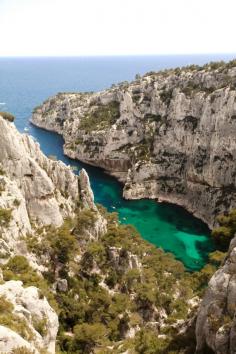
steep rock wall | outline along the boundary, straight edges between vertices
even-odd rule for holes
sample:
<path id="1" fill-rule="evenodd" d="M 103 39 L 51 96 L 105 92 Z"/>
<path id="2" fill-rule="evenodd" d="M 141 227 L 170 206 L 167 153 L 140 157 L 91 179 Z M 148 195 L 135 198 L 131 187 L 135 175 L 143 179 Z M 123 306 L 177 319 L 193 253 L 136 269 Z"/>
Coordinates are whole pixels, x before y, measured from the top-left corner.
<path id="1" fill-rule="evenodd" d="M 124 182 L 124 197 L 128 199 L 151 198 L 178 204 L 184 207 L 213 227 L 216 215 L 236 206 L 236 169 L 235 165 L 236 151 L 236 93 L 235 89 L 236 77 L 236 69 L 233 65 L 219 64 L 216 68 L 211 66 L 171 70 L 164 72 L 148 74 L 130 84 L 126 83 L 115 86 L 108 90 L 92 94 L 60 94 L 47 100 L 42 106 L 36 108 L 32 117 L 33 124 L 62 134 L 65 140 L 64 152 L 69 156 L 105 169 Z"/>

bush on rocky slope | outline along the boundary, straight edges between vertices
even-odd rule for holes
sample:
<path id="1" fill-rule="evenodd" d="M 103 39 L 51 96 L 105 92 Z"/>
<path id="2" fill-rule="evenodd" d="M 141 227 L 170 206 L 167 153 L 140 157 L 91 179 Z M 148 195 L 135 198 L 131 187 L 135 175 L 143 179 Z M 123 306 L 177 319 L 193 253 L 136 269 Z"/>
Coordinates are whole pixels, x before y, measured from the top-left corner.
<path id="1" fill-rule="evenodd" d="M 225 215 L 219 215 L 217 218 L 217 222 L 219 223 L 219 227 L 215 228 L 212 232 L 212 235 L 215 241 L 218 248 L 225 251 L 228 249 L 231 239 L 233 238 L 236 232 L 236 210 L 234 209 L 229 212 L 230 213 L 225 213 Z"/>
<path id="2" fill-rule="evenodd" d="M 9 122 L 14 122 L 15 118 L 15 116 L 10 113 L 6 112 L 0 112 L 0 116 L 4 118 L 6 120 L 11 121 Z"/>
<path id="3" fill-rule="evenodd" d="M 171 353 L 192 353 L 195 345 L 193 316 L 196 307 L 206 287 L 210 277 L 215 272 L 223 257 L 223 253 L 216 251 L 209 256 L 210 263 L 204 267 L 202 271 L 191 274 L 187 273 L 181 263 L 175 260 L 173 256 L 158 249 L 142 239 L 136 230 L 131 225 L 119 225 L 116 213 L 109 214 L 103 207 L 98 206 L 99 210 L 108 221 L 108 228 L 105 234 L 96 239 L 87 237 L 83 239 L 82 234 L 89 228 L 93 227 L 97 217 L 95 212 L 90 210 L 79 210 L 75 219 L 67 220 L 61 228 L 55 228 L 48 226 L 35 229 L 35 235 L 27 238 L 28 250 L 36 256 L 40 264 L 45 267 L 44 278 L 32 269 L 25 257 L 15 255 L 6 264 L 1 266 L 4 281 L 12 280 L 23 280 L 24 286 L 35 285 L 41 290 L 41 296 L 46 296 L 59 315 L 60 327 L 58 338 L 58 350 L 69 354 L 92 353 L 121 353 L 128 349 L 132 353 L 144 354 Z M 34 325 L 40 332 L 44 331 L 43 322 Z"/>
<path id="4" fill-rule="evenodd" d="M 48 269 L 44 274 L 46 281 L 31 268 L 25 258 L 21 256 L 16 256 L 10 259 L 3 269 L 4 280 L 14 279 L 23 281 L 26 286 L 34 284 L 42 290 L 42 294 L 47 296 L 59 313 L 60 329 L 58 337 L 59 348 L 63 353 L 74 354 L 95 352 L 100 353 L 121 353 L 128 349 L 135 353 L 155 354 L 168 352 L 177 353 L 182 347 L 184 353 L 190 353 L 194 346 L 193 334 L 185 333 L 179 336 L 180 327 L 187 327 L 185 323 L 191 319 L 194 305 L 190 305 L 193 297 L 198 304 L 196 296 L 202 292 L 210 276 L 216 268 L 213 264 L 209 270 L 192 274 L 186 273 L 182 264 L 174 259 L 172 255 L 168 254 L 144 241 L 133 227 L 126 225 L 118 225 L 116 214 L 108 214 L 104 208 L 98 208 L 109 220 L 107 233 L 97 239 L 86 239 L 86 244 L 79 236 L 84 229 L 84 219 L 91 228 L 94 222 L 94 213 L 89 211 L 80 211 L 74 220 L 69 220 L 59 229 L 48 227 L 40 228 L 35 236 L 28 239 L 28 249 L 37 256 L 40 263 Z M 189 335 L 191 336 L 190 347 L 185 342 Z M 61 289 L 59 284 L 62 280 L 67 285 Z"/>
<path id="5" fill-rule="evenodd" d="M 104 129 L 108 127 L 109 127 L 116 122 L 120 115 L 120 111 L 119 110 L 120 104 L 117 102 L 113 101 L 106 105 L 100 105 L 95 109 L 91 112 L 83 117 L 80 122 L 80 129 L 87 131 L 91 131 L 95 129 L 99 129 L 97 130 Z"/>

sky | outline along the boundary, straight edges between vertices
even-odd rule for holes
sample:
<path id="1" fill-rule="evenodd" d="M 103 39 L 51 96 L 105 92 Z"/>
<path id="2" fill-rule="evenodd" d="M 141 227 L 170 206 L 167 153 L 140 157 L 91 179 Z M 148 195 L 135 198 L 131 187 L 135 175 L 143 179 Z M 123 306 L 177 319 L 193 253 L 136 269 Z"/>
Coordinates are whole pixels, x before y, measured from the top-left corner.
<path id="1" fill-rule="evenodd" d="M 188 54 L 217 53 L 236 53 L 235 26 L 236 0 L 101 0 L 0 0 L 0 57 L 5 56 L 72 56 L 105 55 Z"/>

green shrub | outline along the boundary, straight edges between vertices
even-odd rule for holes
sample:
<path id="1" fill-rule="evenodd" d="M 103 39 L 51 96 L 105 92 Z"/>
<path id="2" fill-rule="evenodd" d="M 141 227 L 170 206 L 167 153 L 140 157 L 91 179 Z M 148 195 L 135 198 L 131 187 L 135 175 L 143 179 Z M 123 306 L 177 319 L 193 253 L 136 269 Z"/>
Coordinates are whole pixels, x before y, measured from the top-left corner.
<path id="1" fill-rule="evenodd" d="M 4 117 L 2 118 L 9 121 L 10 122 L 14 122 L 15 118 L 15 116 L 10 113 L 6 112 L 0 112 L 0 116 Z"/>
<path id="2" fill-rule="evenodd" d="M 53 294 L 50 289 L 49 285 L 45 279 L 38 275 L 36 271 L 32 269 L 27 260 L 24 256 L 15 256 L 10 258 L 8 262 L 2 267 L 4 281 L 13 280 L 19 280 L 23 282 L 24 286 L 35 286 L 39 288 L 41 292 L 42 296 L 46 297 L 52 307 L 58 312 L 58 306 L 56 302 Z"/>
<path id="3" fill-rule="evenodd" d="M 36 317 L 38 316 L 34 316 L 32 319 L 33 323 L 33 325 L 36 331 L 43 337 L 47 334 L 47 321 L 46 317 L 42 318 L 43 319 Z"/>
<path id="4" fill-rule="evenodd" d="M 0 227 L 8 227 L 12 218 L 12 210 L 10 209 L 6 209 L 0 208 Z"/>
<path id="5" fill-rule="evenodd" d="M 33 334 L 24 318 L 22 318 L 13 313 L 14 305 L 13 307 L 12 303 L 7 300 L 4 296 L 0 296 L 0 325 L 8 327 L 20 335 L 24 338 L 28 340 L 32 339 L 33 335 Z"/>
<path id="6" fill-rule="evenodd" d="M 150 329 L 144 329 L 139 332 L 138 333 L 135 338 L 135 347 L 136 353 L 141 354 L 156 354 L 158 353 L 163 354 L 168 352 L 166 350 L 167 346 L 167 340 L 163 339 L 159 339 L 155 331 Z"/>
<path id="7" fill-rule="evenodd" d="M 5 174 L 5 172 L 3 168 L 1 166 L 0 169 L 0 176 L 6 175 Z"/>
<path id="8" fill-rule="evenodd" d="M 78 325 L 74 327 L 74 331 L 75 339 L 74 338 L 75 349 L 79 349 L 84 353 L 91 353 L 91 352 L 95 346 L 98 346 L 104 343 L 107 333 L 106 327 L 100 323 L 88 324 L 84 324 Z"/>
<path id="9" fill-rule="evenodd" d="M 80 121 L 80 125 L 79 128 L 86 131 L 90 131 L 98 129 L 103 129 L 108 127 L 115 123 L 118 118 L 119 118 L 120 114 L 120 106 L 119 102 L 113 101 L 106 105 L 103 105 L 99 106 L 94 110 L 82 117 Z"/>
<path id="10" fill-rule="evenodd" d="M 89 228 L 93 227 L 95 222 L 97 218 L 97 215 L 95 211 L 87 209 L 81 210 L 83 211 L 78 212 L 76 219 L 76 223 L 74 231 L 75 234 L 81 234 L 86 230 Z"/>
<path id="11" fill-rule="evenodd" d="M 19 207 L 21 203 L 18 199 L 14 199 L 14 203 L 13 201 L 14 206 L 18 207 L 18 205 Z"/>
<path id="12" fill-rule="evenodd" d="M 225 258 L 226 254 L 227 253 L 225 253 L 217 250 L 209 254 L 209 263 L 216 266 L 220 266 Z"/>
<path id="13" fill-rule="evenodd" d="M 31 351 L 31 350 L 25 347 L 19 347 L 11 350 L 11 354 L 35 354 L 35 351 Z"/>
<path id="14" fill-rule="evenodd" d="M 233 238 L 236 231 L 236 210 L 234 209 L 229 212 L 229 213 L 225 215 L 221 215 L 217 217 L 217 220 L 220 226 L 214 229 L 213 228 L 212 234 L 217 246 L 220 250 L 226 251 L 228 249 L 231 239 Z"/>
<path id="15" fill-rule="evenodd" d="M 171 89 L 169 90 L 165 90 L 161 91 L 160 96 L 161 99 L 168 107 L 170 103 L 172 98 L 173 90 Z"/>
<path id="16" fill-rule="evenodd" d="M 66 225 L 62 226 L 62 227 L 47 234 L 47 241 L 49 242 L 50 248 L 50 252 L 52 261 L 55 263 L 59 262 L 64 264 L 68 263 L 71 258 L 75 253 L 75 252 L 78 248 L 77 246 L 77 242 L 74 236 L 71 234 Z"/>

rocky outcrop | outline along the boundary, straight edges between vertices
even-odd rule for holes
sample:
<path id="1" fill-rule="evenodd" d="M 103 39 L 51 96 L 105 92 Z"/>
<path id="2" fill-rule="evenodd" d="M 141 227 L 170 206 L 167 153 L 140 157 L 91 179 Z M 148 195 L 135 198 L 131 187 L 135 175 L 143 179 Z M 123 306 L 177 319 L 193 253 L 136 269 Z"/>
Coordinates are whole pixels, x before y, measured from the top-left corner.
<path id="1" fill-rule="evenodd" d="M 36 108 L 32 117 L 33 124 L 62 134 L 65 140 L 64 151 L 68 156 L 103 168 L 124 182 L 124 197 L 129 199 L 152 198 L 181 205 L 213 227 L 216 215 L 236 206 L 236 172 L 235 168 L 236 148 L 235 134 L 236 130 L 236 72 L 235 61 L 228 64 L 214 64 L 202 67 L 190 67 L 149 74 L 129 84 L 124 83 L 98 93 L 72 94 L 61 93 L 49 99 L 41 106 Z"/>
<path id="2" fill-rule="evenodd" d="M 197 350 L 198 353 L 205 353 L 206 348 L 210 348 L 215 354 L 232 354 L 236 353 L 236 236 L 231 242 L 229 249 L 228 254 L 224 263 L 213 276 L 210 281 L 207 290 L 200 307 L 198 314 L 196 328 Z"/>
<path id="3" fill-rule="evenodd" d="M 12 315 L 18 318 L 19 323 L 22 323 L 23 332 L 28 334 L 27 340 L 11 329 L 11 323 L 10 318 L 8 326 L 0 326 L 0 352 L 9 353 L 15 348 L 24 347 L 34 351 L 39 354 L 39 350 L 47 350 L 48 353 L 55 353 L 55 346 L 58 327 L 58 317 L 47 301 L 45 297 L 41 297 L 40 292 L 37 288 L 33 287 L 24 288 L 22 282 L 18 281 L 8 281 L 0 286 L 0 297 L 5 299 L 13 306 Z"/>
<path id="4" fill-rule="evenodd" d="M 1 143 L 0 160 L 2 174 L 7 176 L 16 183 L 22 195 L 26 202 L 26 208 L 29 214 L 30 219 L 43 224 L 51 224 L 58 226 L 62 224 L 64 217 L 72 214 L 76 203 L 81 198 L 80 191 L 84 189 L 80 185 L 80 179 L 84 185 L 84 181 L 86 173 L 84 170 L 78 179 L 71 169 L 61 162 L 50 160 L 41 152 L 39 145 L 29 135 L 20 135 L 12 124 L 0 118 L 0 139 Z M 93 197 L 91 190 L 87 190 L 87 195 L 83 194 L 83 200 L 84 206 L 90 206 L 93 201 Z"/>
<path id="5" fill-rule="evenodd" d="M 43 289 L 47 288 L 47 292 L 52 297 L 55 291 L 67 291 L 67 279 L 56 279 L 54 284 L 48 284 L 43 277 L 43 272 L 51 270 L 44 264 L 41 258 L 47 258 L 46 253 L 41 257 L 34 252 L 36 248 L 29 249 L 29 239 L 34 238 L 41 244 L 42 232 L 51 227 L 54 231 L 61 226 L 67 217 L 74 218 L 79 212 L 87 211 L 96 216 L 96 222 L 88 228 L 90 237 L 96 238 L 106 231 L 106 220 L 99 212 L 94 202 L 94 197 L 90 185 L 88 176 L 85 170 L 81 170 L 78 176 L 68 167 L 64 163 L 47 158 L 41 151 L 38 143 L 34 141 L 32 137 L 18 133 L 13 123 L 0 117 L 0 284 L 0 343 L 0 353 L 12 353 L 13 349 L 24 348 L 37 354 L 42 352 L 55 353 L 55 346 L 58 329 L 58 317 L 56 313 L 51 307 L 40 289 L 34 286 L 26 287 L 22 282 L 8 279 L 21 279 L 21 271 L 14 269 L 10 276 L 2 271 L 9 260 L 18 259 L 25 272 L 32 271 L 32 278 L 28 280 L 31 284 L 38 281 L 39 286 L 43 282 Z M 4 313 L 6 307 L 8 307 L 8 312 Z M 27 261 L 30 265 L 26 267 Z M 21 258 L 14 257 L 20 255 Z"/>
<path id="6" fill-rule="evenodd" d="M 186 273 L 181 264 L 169 255 L 143 241 L 133 229 L 123 225 L 101 208 L 95 206 L 88 176 L 83 169 L 77 177 L 64 164 L 45 157 L 31 137 L 19 134 L 13 124 L 0 118 L 0 321 L 0 352 L 10 353 L 17 348 L 29 349 L 37 354 L 43 352 L 54 353 L 58 326 L 58 317 L 43 294 L 45 289 L 48 299 L 55 301 L 61 312 L 61 334 L 58 338 L 58 344 L 63 352 L 76 350 L 84 345 L 83 331 L 100 336 L 100 330 L 106 329 L 103 343 L 94 344 L 94 348 L 102 352 L 127 350 L 131 352 L 142 345 L 153 346 L 152 351 L 165 353 L 175 351 L 177 345 L 187 353 L 193 353 L 194 340 L 192 336 L 187 343 L 188 328 L 194 325 L 193 315 L 199 305 L 199 298 L 195 292 L 197 279 Z M 218 354 L 235 354 L 236 340 L 235 328 L 236 290 L 236 237 L 231 243 L 228 255 L 223 266 L 213 276 L 198 312 L 196 329 L 197 349 L 198 354 L 211 350 Z M 125 159 L 119 164 L 105 162 L 118 177 L 126 180 L 124 192 L 135 198 L 142 196 L 153 198 L 160 194 L 157 187 L 158 179 L 149 179 L 160 167 L 145 150 L 145 159 L 138 157 L 133 161 L 118 149 Z M 103 105 L 109 105 L 106 121 L 102 120 L 104 126 L 117 118 L 117 104 L 109 104 L 111 96 L 105 91 Z M 191 200 L 191 207 L 201 205 L 204 199 Z M 60 227 L 68 215 L 72 220 Z M 104 107 L 96 114 L 102 119 Z M 31 284 L 36 282 L 38 287 L 25 285 L 27 281 Z M 176 160 L 172 159 L 172 168 L 176 167 Z M 174 201 L 174 193 L 169 190 L 170 195 Z M 32 267 L 26 266 L 25 257 Z M 135 145 L 129 150 L 137 152 Z M 228 147 L 234 146 L 230 139 Z M 116 128 L 116 121 L 110 129 Z M 166 161 L 166 169 L 171 168 Z M 206 204 L 210 195 L 206 194 Z M 80 124 L 87 125 L 83 119 Z M 14 278 L 22 281 L 8 280 Z M 20 254 L 24 257 L 14 257 Z M 143 333 L 147 336 L 147 343 Z M 234 200 L 232 195 L 231 206 Z"/>
<path id="7" fill-rule="evenodd" d="M 3 326 L 0 325 L 0 339 L 1 337 L 0 345 L 0 349 L 2 354 L 7 354 L 12 353 L 13 350 L 21 349 L 28 350 L 31 354 L 32 350 L 34 354 L 39 354 L 39 352 L 32 343 L 28 342 L 17 333 L 11 330 L 10 328 Z"/>
<path id="8" fill-rule="evenodd" d="M 75 210 L 78 206 L 95 210 L 94 198 L 86 171 L 82 170 L 78 177 L 73 173 L 70 167 L 59 161 L 55 161 L 48 158 L 41 152 L 39 144 L 34 141 L 32 137 L 18 133 L 14 125 L 5 120 L 0 117 L 0 139 L 1 143 L 0 156 L 0 208 L 4 210 L 8 210 L 10 215 L 7 225 L 0 223 L 0 227 L 2 235 L 0 242 L 1 246 L 1 254 L 6 254 L 4 259 L 13 254 L 25 254 L 25 244 L 22 240 L 22 236 L 32 233 L 35 225 L 49 225 L 60 226 L 63 222 L 64 218 L 73 216 Z M 104 231 L 105 226 L 104 222 L 98 213 L 97 233 Z"/>

